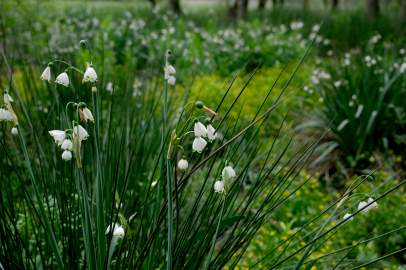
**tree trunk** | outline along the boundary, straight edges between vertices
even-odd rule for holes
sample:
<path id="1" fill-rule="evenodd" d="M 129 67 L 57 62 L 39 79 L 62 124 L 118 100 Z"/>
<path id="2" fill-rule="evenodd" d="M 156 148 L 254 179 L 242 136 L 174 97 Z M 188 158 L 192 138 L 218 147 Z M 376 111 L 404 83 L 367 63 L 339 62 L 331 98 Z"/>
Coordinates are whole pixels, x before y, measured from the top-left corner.
<path id="1" fill-rule="evenodd" d="M 168 6 L 170 11 L 174 13 L 178 13 L 177 14 L 181 12 L 179 1 L 180 0 L 168 0 Z"/>
<path id="2" fill-rule="evenodd" d="M 400 9 L 401 7 L 400 12 L 400 18 L 402 21 L 406 21 L 406 0 L 401 0 L 400 5 L 401 5 Z"/>
<path id="3" fill-rule="evenodd" d="M 229 21 L 231 21 L 237 19 L 243 19 L 245 18 L 249 0 L 235 0 L 235 1 L 234 5 L 229 8 L 227 13 Z"/>
<path id="4" fill-rule="evenodd" d="M 334 10 L 338 8 L 339 1 L 337 0 L 333 0 L 332 5 L 332 9 Z"/>
<path id="5" fill-rule="evenodd" d="M 366 12 L 367 16 L 371 18 L 375 18 L 377 15 L 379 11 L 379 5 L 378 0 L 366 0 Z"/>
<path id="6" fill-rule="evenodd" d="M 258 10 L 259 9 L 264 9 L 266 4 L 266 1 L 268 0 L 259 0 Z"/>

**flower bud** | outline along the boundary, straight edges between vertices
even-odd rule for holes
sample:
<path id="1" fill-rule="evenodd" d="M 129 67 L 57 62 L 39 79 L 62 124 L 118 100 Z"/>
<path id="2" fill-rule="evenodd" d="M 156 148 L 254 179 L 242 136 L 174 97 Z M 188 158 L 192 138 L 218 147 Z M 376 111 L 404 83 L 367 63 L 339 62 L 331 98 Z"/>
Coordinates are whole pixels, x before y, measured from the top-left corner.
<path id="1" fill-rule="evenodd" d="M 12 135 L 18 135 L 18 131 L 16 127 L 13 127 L 11 133 L 12 131 Z"/>
<path id="2" fill-rule="evenodd" d="M 80 43 L 80 46 L 84 47 L 86 45 L 86 41 L 84 40 L 82 40 L 78 43 Z"/>
<path id="3" fill-rule="evenodd" d="M 203 103 L 199 101 L 198 100 L 195 104 L 196 108 L 201 109 L 204 107 Z"/>
<path id="4" fill-rule="evenodd" d="M 51 67 L 55 64 L 53 62 L 49 62 L 48 65 L 48 67 Z"/>
<path id="5" fill-rule="evenodd" d="M 210 118 L 206 118 L 204 121 L 205 125 L 207 125 L 211 124 L 211 119 Z"/>

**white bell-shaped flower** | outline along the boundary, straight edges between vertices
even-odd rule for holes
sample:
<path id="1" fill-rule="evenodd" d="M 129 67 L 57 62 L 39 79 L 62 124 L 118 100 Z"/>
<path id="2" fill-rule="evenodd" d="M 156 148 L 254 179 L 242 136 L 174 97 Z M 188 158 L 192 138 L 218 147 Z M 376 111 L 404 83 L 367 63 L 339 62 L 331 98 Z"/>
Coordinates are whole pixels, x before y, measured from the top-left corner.
<path id="1" fill-rule="evenodd" d="M 16 127 L 13 127 L 11 133 L 14 135 L 18 135 L 18 131 Z"/>
<path id="2" fill-rule="evenodd" d="M 224 185 L 223 181 L 217 181 L 214 186 L 215 193 L 216 192 L 220 193 L 224 192 Z"/>
<path id="3" fill-rule="evenodd" d="M 57 130 L 51 130 L 53 131 L 49 131 L 50 135 L 54 137 L 56 143 L 58 143 L 58 145 L 62 145 L 65 139 L 66 139 L 66 135 L 65 131 Z"/>
<path id="4" fill-rule="evenodd" d="M 5 115 L 5 110 L 2 108 L 0 108 L 0 121 L 5 121 L 6 120 Z"/>
<path id="5" fill-rule="evenodd" d="M 74 131 L 77 135 L 78 133 L 81 140 L 86 140 L 89 136 L 88 132 L 80 125 L 76 126 L 75 125 Z"/>
<path id="6" fill-rule="evenodd" d="M 106 234 L 110 233 L 111 228 L 113 231 L 120 227 L 118 224 L 114 223 L 110 225 L 109 225 L 106 230 L 105 234 Z"/>
<path id="7" fill-rule="evenodd" d="M 92 114 L 90 110 L 88 108 L 84 108 L 83 110 L 83 114 L 85 118 L 86 123 L 88 119 L 89 120 L 93 122 L 94 124 L 94 119 Z"/>
<path id="8" fill-rule="evenodd" d="M 208 131 L 205 126 L 201 123 L 200 122 L 196 122 L 194 126 L 194 129 L 195 137 L 207 137 L 208 135 Z"/>
<path id="9" fill-rule="evenodd" d="M 42 74 L 40 78 L 45 81 L 46 81 L 50 82 L 51 80 L 51 70 L 49 66 L 47 66 L 47 67 Z"/>
<path id="10" fill-rule="evenodd" d="M 69 83 L 69 78 L 67 73 L 65 72 L 62 73 L 57 77 L 55 81 L 60 84 L 65 86 L 68 87 Z"/>
<path id="11" fill-rule="evenodd" d="M 169 65 L 169 74 L 172 75 L 176 74 L 176 71 L 172 65 Z"/>
<path id="12" fill-rule="evenodd" d="M 72 154 L 69 150 L 65 150 L 62 155 L 62 159 L 66 161 L 71 160 L 72 158 Z"/>
<path id="13" fill-rule="evenodd" d="M 207 127 L 207 131 L 209 142 L 211 142 L 217 138 L 218 138 L 218 133 L 215 133 L 214 135 L 215 130 L 210 123 Z"/>
<path id="14" fill-rule="evenodd" d="M 154 187 L 156 186 L 157 182 L 158 181 L 155 181 L 151 183 L 151 186 Z"/>
<path id="15" fill-rule="evenodd" d="M 225 170 L 227 170 L 229 178 L 232 179 L 236 176 L 236 174 L 232 167 L 231 166 L 227 166 L 223 169 L 222 173 L 223 179 L 225 176 Z"/>
<path id="16" fill-rule="evenodd" d="M 173 85 L 175 85 L 176 80 L 174 76 L 170 75 L 172 76 L 169 76 L 168 80 L 168 84 Z"/>
<path id="17" fill-rule="evenodd" d="M 13 121 L 13 119 L 10 112 L 9 111 L 5 109 L 3 115 L 4 113 L 4 120 L 7 121 Z"/>
<path id="18" fill-rule="evenodd" d="M 89 67 L 86 71 L 84 75 L 84 77 L 82 81 L 83 83 L 86 82 L 96 82 L 98 78 L 97 79 L 97 75 L 95 71 L 92 67 Z"/>
<path id="19" fill-rule="evenodd" d="M 188 164 L 187 160 L 183 159 L 181 159 L 178 163 L 178 168 L 183 171 L 186 171 L 187 167 L 188 169 Z"/>
<path id="20" fill-rule="evenodd" d="M 73 144 L 71 140 L 67 139 L 62 143 L 61 148 L 61 149 L 66 150 L 72 150 L 72 148 Z"/>
<path id="21" fill-rule="evenodd" d="M 11 96 L 7 93 L 5 93 L 4 96 L 4 103 L 9 104 L 7 103 L 13 102 L 14 102 L 14 101 Z"/>
<path id="22" fill-rule="evenodd" d="M 358 210 L 362 210 L 360 209 L 365 208 L 361 211 L 364 215 L 365 214 L 369 212 L 369 207 L 363 208 L 368 204 L 364 201 L 361 201 L 358 206 Z"/>
<path id="23" fill-rule="evenodd" d="M 125 235 L 125 232 L 123 228 L 121 227 L 116 228 L 113 232 L 113 236 L 116 237 L 123 239 Z"/>
<path id="24" fill-rule="evenodd" d="M 349 221 L 353 221 L 353 217 L 352 216 L 351 218 L 352 214 L 348 213 L 344 215 L 343 220 L 345 220 L 349 219 Z"/>
<path id="25" fill-rule="evenodd" d="M 196 137 L 194 141 L 192 147 L 193 152 L 196 152 L 201 153 L 205 147 L 207 143 L 203 138 L 199 137 Z"/>
<path id="26" fill-rule="evenodd" d="M 371 203 L 373 203 L 367 208 L 369 208 L 368 211 L 372 210 L 372 209 L 376 211 L 377 211 L 379 207 L 377 203 L 371 198 L 368 199 L 368 204 Z"/>

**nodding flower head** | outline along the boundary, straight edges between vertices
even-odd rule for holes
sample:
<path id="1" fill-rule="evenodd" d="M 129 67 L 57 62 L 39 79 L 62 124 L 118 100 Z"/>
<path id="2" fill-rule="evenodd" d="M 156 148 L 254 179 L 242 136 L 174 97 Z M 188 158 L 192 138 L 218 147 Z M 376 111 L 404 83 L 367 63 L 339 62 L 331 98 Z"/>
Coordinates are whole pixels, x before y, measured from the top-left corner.
<path id="1" fill-rule="evenodd" d="M 372 209 L 376 211 L 377 211 L 379 207 L 377 203 L 375 202 L 373 198 L 368 198 L 368 204 L 371 203 L 373 203 L 368 207 L 370 211 L 371 209 L 372 211 Z"/>
<path id="2" fill-rule="evenodd" d="M 86 108 L 84 108 L 83 111 L 80 109 L 78 109 L 80 115 L 81 121 L 87 122 L 87 120 L 89 120 L 93 122 L 94 124 L 94 119 L 92 114 L 90 110 Z"/>
<path id="3" fill-rule="evenodd" d="M 194 129 L 195 137 L 206 137 L 208 136 L 208 132 L 206 128 L 203 124 L 199 122 L 195 122 Z"/>
<path id="4" fill-rule="evenodd" d="M 123 228 L 121 227 L 116 228 L 113 232 L 113 236 L 116 237 L 123 239 L 125 235 L 125 232 Z"/>
<path id="5" fill-rule="evenodd" d="M 91 67 L 87 68 L 86 73 L 85 71 L 84 77 L 82 81 L 82 83 L 87 82 L 96 82 L 98 78 L 97 79 L 97 75 L 94 69 L 90 66 Z"/>
<path id="6" fill-rule="evenodd" d="M 115 230 L 120 227 L 118 224 L 114 223 L 110 225 L 109 225 L 106 230 L 105 234 L 111 233 L 110 232 L 111 229 L 114 233 L 114 229 Z"/>
<path id="7" fill-rule="evenodd" d="M 175 85 L 176 80 L 174 76 L 170 75 L 168 79 L 168 84 L 173 85 Z"/>
<path id="8" fill-rule="evenodd" d="M 67 139 L 62 143 L 61 148 L 61 149 L 66 150 L 72 150 L 73 144 L 71 140 Z"/>
<path id="9" fill-rule="evenodd" d="M 200 137 L 196 137 L 193 143 L 192 148 L 193 152 L 195 152 L 202 153 L 202 152 L 205 147 L 207 143 L 204 139 Z"/>
<path id="10" fill-rule="evenodd" d="M 222 193 L 224 192 L 224 185 L 223 181 L 218 181 L 214 184 L 214 188 L 215 192 Z"/>
<path id="11" fill-rule="evenodd" d="M 172 75 L 176 74 L 176 71 L 172 65 L 169 65 L 169 74 Z"/>
<path id="12" fill-rule="evenodd" d="M 7 109 L 0 108 L 0 121 L 13 121 L 12 117 L 10 113 Z"/>
<path id="13" fill-rule="evenodd" d="M 362 210 L 360 209 L 365 208 L 361 211 L 364 215 L 365 214 L 369 212 L 369 207 L 363 208 L 368 204 L 364 201 L 361 201 L 358 206 L 358 210 Z"/>
<path id="14" fill-rule="evenodd" d="M 42 74 L 40 78 L 41 79 L 45 81 L 51 82 L 51 71 L 50 66 L 47 66 L 43 73 Z"/>
<path id="15" fill-rule="evenodd" d="M 188 164 L 187 160 L 183 159 L 181 159 L 178 163 L 178 168 L 183 171 L 186 171 L 187 167 L 188 169 Z"/>
<path id="16" fill-rule="evenodd" d="M 227 170 L 229 178 L 232 179 L 236 176 L 236 174 L 232 167 L 231 166 L 227 166 L 223 169 L 222 173 L 223 179 L 225 176 L 225 170 Z"/>
<path id="17" fill-rule="evenodd" d="M 74 131 L 77 135 L 78 133 L 81 140 L 86 140 L 89 136 L 88 132 L 80 125 L 76 126 L 75 125 Z"/>
<path id="18" fill-rule="evenodd" d="M 199 101 L 195 102 L 195 104 L 196 108 L 201 109 L 205 106 L 204 105 L 201 101 Z"/>
<path id="19" fill-rule="evenodd" d="M 53 131 L 49 131 L 50 135 L 55 139 L 55 143 L 58 143 L 58 146 L 62 145 L 66 138 L 66 135 L 65 131 L 57 130 L 51 130 Z"/>
<path id="20" fill-rule="evenodd" d="M 11 133 L 12 131 L 12 135 L 18 135 L 18 131 L 16 127 L 13 127 Z"/>
<path id="21" fill-rule="evenodd" d="M 62 159 L 66 161 L 71 160 L 72 158 L 72 154 L 69 150 L 65 150 L 62 155 Z"/>
<path id="22" fill-rule="evenodd" d="M 215 129 L 213 128 L 211 124 L 209 124 L 208 126 L 207 124 L 207 129 L 209 142 L 213 142 L 213 139 L 214 141 L 217 137 L 218 139 L 218 133 L 216 132 L 215 134 Z"/>
<path id="23" fill-rule="evenodd" d="M 345 220 L 349 219 L 349 221 L 353 221 L 353 217 L 352 216 L 351 218 L 352 214 L 348 213 L 344 215 L 343 220 Z"/>
<path id="24" fill-rule="evenodd" d="M 4 96 L 4 103 L 9 104 L 7 103 L 13 102 L 14 102 L 14 101 L 10 95 L 9 96 L 8 92 L 5 91 Z"/>
<path id="25" fill-rule="evenodd" d="M 69 78 L 67 73 L 65 72 L 62 73 L 57 77 L 55 81 L 59 84 L 63 85 L 67 87 L 68 87 L 69 83 Z"/>

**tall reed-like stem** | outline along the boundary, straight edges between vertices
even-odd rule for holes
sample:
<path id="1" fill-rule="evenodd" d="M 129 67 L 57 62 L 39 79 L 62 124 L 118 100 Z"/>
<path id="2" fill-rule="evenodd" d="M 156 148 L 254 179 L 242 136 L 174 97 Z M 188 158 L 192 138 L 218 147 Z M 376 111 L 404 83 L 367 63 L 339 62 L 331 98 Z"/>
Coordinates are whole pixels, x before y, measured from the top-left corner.
<path id="1" fill-rule="evenodd" d="M 64 264 L 60 253 L 57 244 L 56 239 L 51 226 L 49 220 L 47 216 L 36 184 L 34 175 L 31 167 L 29 158 L 24 139 L 22 135 L 22 132 L 19 126 L 20 125 L 16 125 L 17 131 L 18 129 L 18 134 L 22 147 L 27 166 L 31 180 L 32 180 L 32 184 L 35 194 L 37 198 L 39 210 L 40 210 L 41 218 L 45 227 L 46 233 L 49 239 L 50 243 L 52 249 L 59 267 L 59 269 L 64 269 Z"/>
<path id="2" fill-rule="evenodd" d="M 211 259 L 215 246 L 218 235 L 219 230 L 221 223 L 223 213 L 227 198 L 227 196 L 226 194 L 223 198 L 223 202 L 221 211 L 219 219 L 216 230 L 212 245 L 208 256 L 204 270 L 208 270 L 209 268 L 210 263 Z"/>

